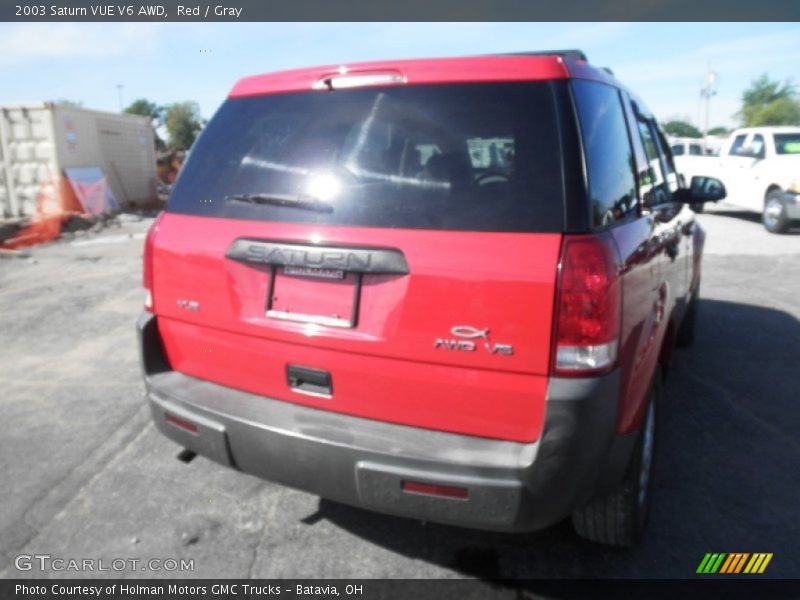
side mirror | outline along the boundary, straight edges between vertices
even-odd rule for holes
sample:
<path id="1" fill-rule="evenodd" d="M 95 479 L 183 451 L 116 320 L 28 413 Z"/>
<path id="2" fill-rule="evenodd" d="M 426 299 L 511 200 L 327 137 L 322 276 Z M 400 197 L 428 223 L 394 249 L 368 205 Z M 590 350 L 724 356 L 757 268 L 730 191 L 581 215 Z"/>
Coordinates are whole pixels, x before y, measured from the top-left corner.
<path id="1" fill-rule="evenodd" d="M 700 176 L 693 176 L 690 185 L 689 189 L 683 188 L 676 191 L 675 198 L 678 202 L 690 204 L 717 201 L 725 198 L 727 194 L 723 183 L 718 179 L 712 177 Z"/>

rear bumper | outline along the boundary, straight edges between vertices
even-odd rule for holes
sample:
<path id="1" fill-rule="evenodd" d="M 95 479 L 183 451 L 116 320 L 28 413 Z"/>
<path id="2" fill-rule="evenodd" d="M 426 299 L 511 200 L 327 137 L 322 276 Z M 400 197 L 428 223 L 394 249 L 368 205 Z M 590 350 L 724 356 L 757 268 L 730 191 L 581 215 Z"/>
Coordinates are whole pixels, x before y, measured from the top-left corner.
<path id="1" fill-rule="evenodd" d="M 541 528 L 556 522 L 597 493 L 615 486 L 622 478 L 633 447 L 635 434 L 619 435 L 615 433 L 619 387 L 618 372 L 591 379 L 550 379 L 545 426 L 540 440 L 528 444 L 421 429 L 333 413 L 258 396 L 190 377 L 169 369 L 162 350 L 155 317 L 144 313 L 138 323 L 146 393 L 156 426 L 164 435 L 181 445 L 221 464 L 340 502 L 382 512 L 429 521 L 499 531 L 521 531 Z M 469 489 L 468 499 L 454 499 L 404 492 L 401 485 L 404 480 Z M 175 418 L 195 425 L 195 434 L 174 424 Z"/>

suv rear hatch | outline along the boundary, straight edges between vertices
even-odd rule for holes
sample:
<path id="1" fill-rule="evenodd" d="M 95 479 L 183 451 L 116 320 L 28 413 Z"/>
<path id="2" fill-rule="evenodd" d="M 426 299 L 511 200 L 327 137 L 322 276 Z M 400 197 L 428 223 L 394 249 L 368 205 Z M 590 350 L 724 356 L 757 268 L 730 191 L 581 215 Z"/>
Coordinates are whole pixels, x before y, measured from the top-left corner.
<path id="1" fill-rule="evenodd" d="M 171 367 L 194 377 L 258 394 L 325 410 L 418 427 L 516 441 L 533 441 L 541 434 L 550 361 L 553 307 L 564 214 L 564 187 L 559 124 L 559 98 L 567 98 L 565 81 L 387 85 L 258 95 L 228 99 L 196 142 L 151 240 L 153 308 Z"/>

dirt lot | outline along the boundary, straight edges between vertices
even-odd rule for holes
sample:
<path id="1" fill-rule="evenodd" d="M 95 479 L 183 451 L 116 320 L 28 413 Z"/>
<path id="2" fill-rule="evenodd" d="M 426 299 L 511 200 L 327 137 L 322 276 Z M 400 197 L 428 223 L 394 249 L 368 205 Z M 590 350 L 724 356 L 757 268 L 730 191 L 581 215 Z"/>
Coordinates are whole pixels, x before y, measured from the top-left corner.
<path id="1" fill-rule="evenodd" d="M 134 323 L 141 306 L 140 267 L 142 242 L 148 219 L 32 249 L 28 257 L 0 259 L 0 480 L 0 575 L 4 577 L 82 576 L 86 574 L 15 570 L 12 559 L 19 554 L 43 553 L 62 558 L 193 558 L 194 572 L 147 572 L 147 576 L 240 577 L 476 577 L 499 578 L 574 577 L 692 577 L 705 552 L 774 552 L 766 576 L 800 577 L 800 402 L 798 395 L 800 348 L 800 235 L 768 235 L 756 220 L 734 211 L 700 216 L 708 234 L 697 342 L 690 350 L 680 350 L 666 388 L 664 430 L 656 466 L 654 513 L 646 540 L 636 551 L 611 550 L 581 541 L 566 523 L 526 536 L 485 534 L 384 516 L 338 505 L 224 468 L 199 457 L 188 465 L 175 459 L 179 448 L 155 432 L 144 404 L 137 360 Z M 115 575 L 145 575 L 134 571 Z"/>

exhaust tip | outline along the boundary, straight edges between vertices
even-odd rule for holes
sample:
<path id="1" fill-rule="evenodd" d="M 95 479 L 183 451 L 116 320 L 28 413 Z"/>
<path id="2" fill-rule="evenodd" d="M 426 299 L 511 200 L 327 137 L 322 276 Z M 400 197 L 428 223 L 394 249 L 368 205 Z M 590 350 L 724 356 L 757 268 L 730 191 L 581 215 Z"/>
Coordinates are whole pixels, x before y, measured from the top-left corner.
<path id="1" fill-rule="evenodd" d="M 184 448 L 176 457 L 180 461 L 189 464 L 197 455 L 196 453 L 188 449 Z"/>

